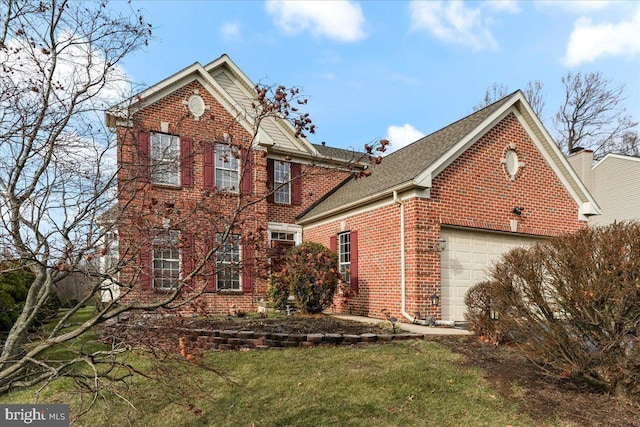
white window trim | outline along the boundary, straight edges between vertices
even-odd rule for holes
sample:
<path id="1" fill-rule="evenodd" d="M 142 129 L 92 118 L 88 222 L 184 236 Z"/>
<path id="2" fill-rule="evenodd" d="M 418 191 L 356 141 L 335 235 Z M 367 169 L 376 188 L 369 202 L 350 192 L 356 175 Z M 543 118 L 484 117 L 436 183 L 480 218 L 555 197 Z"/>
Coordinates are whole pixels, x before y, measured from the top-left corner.
<path id="1" fill-rule="evenodd" d="M 286 204 L 290 205 L 292 196 L 291 175 L 291 163 L 286 161 L 274 160 L 274 174 L 273 178 L 275 191 L 274 192 L 274 203 L 282 204 Z M 284 180 L 277 180 L 276 178 L 278 174 L 278 167 L 282 168 L 286 165 L 288 169 L 288 177 Z M 286 189 L 287 200 L 278 200 L 279 194 L 282 198 L 282 194 Z"/>
<path id="2" fill-rule="evenodd" d="M 179 136 L 166 133 L 156 132 L 151 132 L 149 141 L 150 163 L 151 170 L 150 173 L 150 182 L 157 185 L 162 185 L 174 187 L 181 187 L 181 175 L 180 149 L 181 149 Z M 176 147 L 176 159 L 164 159 L 164 155 L 162 159 L 154 159 L 154 138 L 168 138 L 175 139 Z M 156 168 L 171 164 L 176 164 L 176 183 L 170 182 L 166 182 L 157 180 L 157 175 L 154 180 L 154 169 L 158 173 Z"/>
<path id="3" fill-rule="evenodd" d="M 174 249 L 178 251 L 178 258 L 156 258 L 156 252 L 155 248 L 156 246 L 155 241 L 152 245 L 152 255 L 151 259 L 152 277 L 152 288 L 165 291 L 173 290 L 172 289 L 179 284 L 177 283 L 167 287 L 165 286 L 156 286 L 155 267 L 155 260 L 172 261 L 178 260 L 178 276 L 177 280 L 180 281 L 182 278 L 182 259 L 183 251 L 177 247 Z M 180 232 L 176 230 L 166 230 L 167 233 L 175 233 L 176 237 L 176 242 L 179 243 L 180 239 Z"/>
<path id="4" fill-rule="evenodd" d="M 350 274 L 351 266 L 351 238 L 350 231 L 339 233 L 337 237 L 338 255 L 339 271 L 344 277 L 346 272 L 348 271 L 348 280 L 345 280 L 345 283 L 350 287 L 351 272 Z M 344 236 L 348 237 L 349 257 L 349 262 L 342 262 L 342 256 L 343 254 L 342 247 L 343 249 L 342 238 Z"/>
<path id="5" fill-rule="evenodd" d="M 235 157 L 232 148 L 229 144 L 215 143 L 214 146 L 214 152 L 215 186 L 220 191 L 226 191 L 232 193 L 240 193 L 240 159 Z M 228 171 L 236 173 L 236 181 L 229 187 L 223 187 L 218 185 L 221 174 L 217 171 Z M 229 152 L 229 156 L 235 160 L 236 164 L 235 168 L 227 167 L 233 162 L 229 159 L 226 163 L 219 159 L 222 149 Z M 221 165 L 218 165 L 220 161 Z"/>
<path id="6" fill-rule="evenodd" d="M 272 239 L 271 238 L 271 233 L 274 232 L 290 233 L 294 233 L 294 240 L 296 245 L 300 245 L 302 243 L 303 235 L 303 227 L 295 224 L 281 223 L 273 222 L 269 222 L 267 230 L 268 230 L 268 242 L 270 247 Z"/>
<path id="7" fill-rule="evenodd" d="M 238 288 L 220 288 L 219 279 L 218 275 L 220 270 L 217 266 L 221 264 L 227 265 L 231 265 L 233 262 L 223 262 L 219 261 L 216 253 L 216 273 L 215 271 L 216 291 L 219 292 L 242 292 L 243 288 L 242 277 L 242 273 L 240 268 L 238 267 Z M 228 239 L 237 239 L 238 243 L 237 245 L 238 251 L 238 266 L 242 265 L 241 264 L 242 260 L 242 246 L 240 243 L 240 235 L 229 235 Z M 221 244 L 218 241 L 218 236 L 222 236 L 222 233 L 216 233 L 216 240 L 217 244 Z M 218 250 L 223 249 L 221 245 Z"/>

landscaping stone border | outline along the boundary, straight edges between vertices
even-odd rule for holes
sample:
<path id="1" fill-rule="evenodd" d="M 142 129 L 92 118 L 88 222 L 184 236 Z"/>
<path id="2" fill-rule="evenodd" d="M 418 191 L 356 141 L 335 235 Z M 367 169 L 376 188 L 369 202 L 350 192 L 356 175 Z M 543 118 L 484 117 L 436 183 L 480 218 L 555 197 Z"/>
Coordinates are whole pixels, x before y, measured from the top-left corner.
<path id="1" fill-rule="evenodd" d="M 362 343 L 379 343 L 402 340 L 424 339 L 424 335 L 412 333 L 384 334 L 378 334 L 368 333 L 359 335 L 343 334 L 324 334 L 320 333 L 300 334 L 291 334 L 253 331 L 247 330 L 219 330 L 180 328 L 176 328 L 175 332 L 184 337 L 191 342 L 196 343 L 199 348 L 219 350 L 240 350 L 297 347 L 307 348 L 322 345 L 350 345 Z M 112 341 L 114 337 L 118 340 L 131 342 L 135 342 L 134 334 L 157 329 L 152 326 L 133 326 L 126 334 L 118 333 L 114 327 L 104 327 L 101 336 L 102 340 Z"/>

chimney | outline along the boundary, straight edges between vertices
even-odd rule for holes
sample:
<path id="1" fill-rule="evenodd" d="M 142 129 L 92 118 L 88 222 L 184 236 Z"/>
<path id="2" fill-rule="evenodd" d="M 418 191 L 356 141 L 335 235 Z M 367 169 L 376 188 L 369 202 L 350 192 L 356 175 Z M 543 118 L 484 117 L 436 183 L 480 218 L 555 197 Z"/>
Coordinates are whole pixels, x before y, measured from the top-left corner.
<path id="1" fill-rule="evenodd" d="M 592 191 L 593 185 L 592 173 L 593 161 L 593 151 L 579 147 L 575 147 L 571 152 L 567 158 L 568 161 L 572 167 L 589 191 Z"/>

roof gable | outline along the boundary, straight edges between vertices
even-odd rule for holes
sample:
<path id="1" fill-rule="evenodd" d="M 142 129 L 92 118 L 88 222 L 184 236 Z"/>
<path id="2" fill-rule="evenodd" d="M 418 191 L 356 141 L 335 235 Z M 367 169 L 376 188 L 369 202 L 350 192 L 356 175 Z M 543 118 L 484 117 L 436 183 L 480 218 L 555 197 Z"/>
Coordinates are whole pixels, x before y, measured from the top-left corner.
<path id="1" fill-rule="evenodd" d="M 544 128 L 519 90 L 488 106 L 429 135 L 385 157 L 381 164 L 372 166 L 370 176 L 362 179 L 352 179 L 300 216 L 300 222 L 306 223 L 354 208 L 387 197 L 395 191 L 411 189 L 427 189 L 431 187 L 432 179 L 479 139 L 490 129 L 508 114 L 514 113 L 554 171 L 581 209 L 581 213 L 586 215 L 599 213 L 597 205 Z"/>
<path id="2" fill-rule="evenodd" d="M 196 80 L 232 115 L 239 118 L 239 122 L 249 133 L 253 133 L 254 119 L 249 113 L 252 109 L 251 104 L 255 97 L 253 93 L 255 86 L 241 70 L 233 63 L 229 57 L 225 54 L 203 67 L 198 61 L 175 74 L 161 81 L 123 102 L 111 108 L 105 113 L 107 125 L 111 127 L 117 126 L 122 119 L 126 120 L 129 112 L 139 110 L 148 106 L 171 93 Z M 262 121 L 258 134 L 257 141 L 260 145 L 271 148 L 277 151 L 308 156 L 315 156 L 319 154 L 313 145 L 305 138 L 295 136 L 295 129 L 287 120 L 268 117 Z"/>

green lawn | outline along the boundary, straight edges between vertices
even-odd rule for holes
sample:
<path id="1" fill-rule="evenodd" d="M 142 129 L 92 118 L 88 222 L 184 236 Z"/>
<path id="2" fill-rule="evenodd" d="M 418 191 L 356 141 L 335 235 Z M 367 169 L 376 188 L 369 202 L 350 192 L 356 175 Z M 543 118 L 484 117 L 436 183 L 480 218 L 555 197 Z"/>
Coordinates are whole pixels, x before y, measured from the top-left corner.
<path id="1" fill-rule="evenodd" d="M 319 347 L 308 349 L 297 348 L 280 350 L 211 352 L 206 353 L 201 364 L 227 374 L 227 379 L 210 370 L 183 361 L 177 357 L 160 362 L 146 354 L 131 354 L 127 360 L 143 372 L 160 379 L 147 378 L 137 374 L 130 382 L 111 385 L 95 401 L 91 411 L 78 419 L 74 425 L 87 426 L 268 426 L 531 426 L 540 425 L 517 413 L 517 408 L 507 404 L 489 388 L 480 371 L 457 364 L 459 356 L 432 342 L 419 340 L 351 347 Z M 71 404 L 71 413 L 77 413 L 91 401 L 92 393 L 80 393 L 71 380 L 65 379 L 56 382 L 39 393 L 39 402 Z M 37 389 L 25 390 L 0 397 L 2 403 L 35 403 Z"/>

